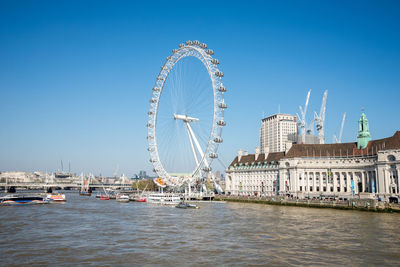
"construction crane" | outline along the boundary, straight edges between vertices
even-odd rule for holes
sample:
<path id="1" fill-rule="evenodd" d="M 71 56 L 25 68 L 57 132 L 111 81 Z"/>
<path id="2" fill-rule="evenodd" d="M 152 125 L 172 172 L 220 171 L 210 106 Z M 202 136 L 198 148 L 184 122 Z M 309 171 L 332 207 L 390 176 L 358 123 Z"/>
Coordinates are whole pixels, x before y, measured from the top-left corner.
<path id="1" fill-rule="evenodd" d="M 320 112 L 318 115 L 315 111 L 314 114 L 314 118 L 316 129 L 318 133 L 319 142 L 320 144 L 324 144 L 324 125 L 326 109 L 326 103 L 328 94 L 328 90 L 325 90 L 324 94 L 323 95 L 321 107 Z"/>
<path id="2" fill-rule="evenodd" d="M 116 178 L 119 168 L 119 164 L 118 163 L 115 171 L 113 174 L 113 177 Z"/>
<path id="3" fill-rule="evenodd" d="M 346 111 L 343 115 L 340 129 L 339 137 L 338 139 L 336 135 L 334 135 L 334 141 L 337 143 L 341 143 L 342 136 L 343 132 L 344 125 L 346 117 Z"/>
<path id="4" fill-rule="evenodd" d="M 301 134 L 302 139 L 301 143 L 305 144 L 306 128 L 307 124 L 306 123 L 306 114 L 308 106 L 311 90 L 311 88 L 308 92 L 305 104 L 304 109 L 300 106 L 299 107 L 301 118 L 297 112 L 297 114 L 298 120 L 299 118 L 298 126 L 298 130 L 299 134 Z"/>

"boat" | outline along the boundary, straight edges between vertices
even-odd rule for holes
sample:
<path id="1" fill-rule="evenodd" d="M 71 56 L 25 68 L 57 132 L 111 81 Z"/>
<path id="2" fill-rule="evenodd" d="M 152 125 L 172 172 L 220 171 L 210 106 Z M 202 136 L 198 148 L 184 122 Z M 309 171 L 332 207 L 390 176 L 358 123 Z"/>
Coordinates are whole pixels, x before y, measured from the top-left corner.
<path id="1" fill-rule="evenodd" d="M 137 197 L 135 201 L 138 202 L 146 202 L 146 198 Z"/>
<path id="2" fill-rule="evenodd" d="M 134 201 L 139 202 L 146 202 L 146 198 L 143 196 L 145 191 L 147 187 L 147 184 L 146 186 L 143 190 L 141 194 L 136 196 L 134 200 Z M 138 191 L 138 188 L 137 189 Z"/>
<path id="3" fill-rule="evenodd" d="M 91 176 L 89 176 L 89 179 L 85 180 L 84 181 L 83 175 L 81 175 L 82 179 L 82 184 L 81 182 L 82 186 L 81 189 L 79 193 L 81 195 L 87 196 L 91 196 L 92 191 L 90 187 L 89 188 L 90 181 L 89 183 Z"/>
<path id="4" fill-rule="evenodd" d="M 65 194 L 57 193 L 48 193 L 47 195 L 46 193 L 46 198 L 48 201 L 55 202 L 66 202 L 66 199 Z"/>
<path id="5" fill-rule="evenodd" d="M 146 199 L 148 203 L 160 204 L 167 205 L 176 205 L 180 203 L 181 201 L 181 197 L 179 194 L 171 193 L 150 193 L 147 197 L 147 199 Z"/>
<path id="6" fill-rule="evenodd" d="M 124 194 L 119 194 L 116 196 L 116 200 L 119 202 L 121 202 L 125 203 L 129 202 L 129 196 Z"/>
<path id="7" fill-rule="evenodd" d="M 46 204 L 50 202 L 47 199 L 42 196 L 38 195 L 7 195 L 3 197 L 0 197 L 0 205 L 20 205 L 39 204 Z"/>
<path id="8" fill-rule="evenodd" d="M 179 203 L 179 204 L 175 206 L 176 208 L 191 209 L 199 209 L 200 207 L 194 204 L 190 204 L 182 202 Z"/>
<path id="9" fill-rule="evenodd" d="M 100 195 L 100 198 L 98 199 L 103 200 L 110 200 L 110 197 L 107 195 Z"/>

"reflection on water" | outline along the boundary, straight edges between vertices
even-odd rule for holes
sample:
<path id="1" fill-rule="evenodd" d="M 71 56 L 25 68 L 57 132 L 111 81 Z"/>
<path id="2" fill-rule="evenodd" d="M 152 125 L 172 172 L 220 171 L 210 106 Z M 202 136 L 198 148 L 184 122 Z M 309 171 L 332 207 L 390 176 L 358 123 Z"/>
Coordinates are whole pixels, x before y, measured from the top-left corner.
<path id="1" fill-rule="evenodd" d="M 142 203 L 119 203 L 115 201 L 103 201 L 90 197 L 68 194 L 66 204 L 0 207 L 0 252 L 2 256 L 2 265 L 54 265 L 71 265 L 82 264 L 105 265 L 167 265 L 171 266 L 184 265 L 317 265 L 351 265 L 363 266 L 377 265 L 394 266 L 400 263 L 400 214 L 383 214 L 353 211 L 288 207 L 234 203 L 199 203 L 201 208 L 197 210 L 158 206 Z"/>

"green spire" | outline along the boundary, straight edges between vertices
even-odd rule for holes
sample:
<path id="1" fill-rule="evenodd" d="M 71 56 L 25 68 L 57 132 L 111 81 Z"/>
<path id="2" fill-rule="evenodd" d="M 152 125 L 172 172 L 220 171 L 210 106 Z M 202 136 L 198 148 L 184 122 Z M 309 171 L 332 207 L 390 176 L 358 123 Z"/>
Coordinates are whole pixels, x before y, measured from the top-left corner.
<path id="1" fill-rule="evenodd" d="M 357 140 L 357 148 L 359 149 L 363 149 L 367 147 L 368 143 L 371 139 L 371 136 L 369 130 L 369 125 L 368 120 L 364 112 L 363 111 L 358 122 L 359 126 Z"/>

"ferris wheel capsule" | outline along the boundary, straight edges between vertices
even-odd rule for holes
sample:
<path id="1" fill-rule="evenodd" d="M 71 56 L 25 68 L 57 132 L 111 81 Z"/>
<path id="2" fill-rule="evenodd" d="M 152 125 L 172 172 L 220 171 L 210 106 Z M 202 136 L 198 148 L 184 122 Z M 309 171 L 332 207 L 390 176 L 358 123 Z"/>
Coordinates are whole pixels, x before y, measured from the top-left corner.
<path id="1" fill-rule="evenodd" d="M 151 90 L 155 91 L 159 91 L 161 90 L 157 87 L 155 87 Z"/>
<path id="2" fill-rule="evenodd" d="M 150 123 L 148 123 L 147 126 L 149 128 L 153 128 L 153 125 Z"/>
<path id="3" fill-rule="evenodd" d="M 197 40 L 196 40 L 191 43 L 194 45 L 200 45 L 200 42 Z"/>
<path id="4" fill-rule="evenodd" d="M 210 153 L 209 157 L 210 155 L 210 158 L 218 158 L 218 155 L 215 153 Z"/>
<path id="5" fill-rule="evenodd" d="M 185 46 L 186 45 L 182 43 L 178 45 L 180 46 L 179 47 L 181 48 Z"/>
<path id="6" fill-rule="evenodd" d="M 218 89 L 219 92 L 226 92 L 227 90 L 224 86 L 220 86 Z"/>
<path id="7" fill-rule="evenodd" d="M 153 98 L 151 98 L 150 103 L 156 103 L 157 101 L 157 99 Z"/>
<path id="8" fill-rule="evenodd" d="M 226 109 L 227 108 L 227 104 L 223 102 L 222 102 L 218 104 L 218 107 L 222 109 Z"/>
<path id="9" fill-rule="evenodd" d="M 214 51 L 210 49 L 206 50 L 206 53 L 209 55 L 213 55 L 214 53 Z"/>
<path id="10" fill-rule="evenodd" d="M 189 40 L 185 42 L 187 46 L 188 45 L 192 45 L 192 41 Z"/>
<path id="11" fill-rule="evenodd" d="M 154 147 L 150 147 L 146 150 L 150 151 L 154 151 Z"/>
<path id="12" fill-rule="evenodd" d="M 215 137 L 213 141 L 216 143 L 222 143 L 223 141 L 224 140 L 220 137 L 216 137 L 216 139 Z"/>
<path id="13" fill-rule="evenodd" d="M 222 120 L 219 120 L 217 123 L 217 125 L 222 126 L 226 126 L 226 122 Z"/>
<path id="14" fill-rule="evenodd" d="M 158 75 L 157 80 L 164 80 L 164 77 L 160 76 L 159 77 Z"/>
<path id="15" fill-rule="evenodd" d="M 224 76 L 223 72 L 219 71 L 217 71 L 216 73 L 215 71 L 215 76 L 220 77 L 220 78 Z"/>
<path id="16" fill-rule="evenodd" d="M 218 59 L 217 59 L 212 59 L 211 62 L 215 65 L 221 64 L 220 63 Z"/>
<path id="17" fill-rule="evenodd" d="M 157 160 L 153 159 L 148 160 L 152 163 L 157 162 L 155 161 Z"/>
<path id="18" fill-rule="evenodd" d="M 211 168 L 209 167 L 205 167 L 204 166 L 203 171 L 208 172 L 212 171 L 211 170 Z"/>
<path id="19" fill-rule="evenodd" d="M 204 43 L 201 43 L 199 46 L 204 49 L 207 49 L 208 47 L 208 45 Z"/>

